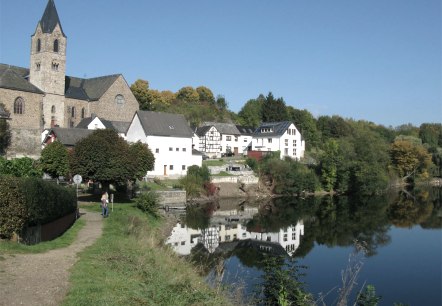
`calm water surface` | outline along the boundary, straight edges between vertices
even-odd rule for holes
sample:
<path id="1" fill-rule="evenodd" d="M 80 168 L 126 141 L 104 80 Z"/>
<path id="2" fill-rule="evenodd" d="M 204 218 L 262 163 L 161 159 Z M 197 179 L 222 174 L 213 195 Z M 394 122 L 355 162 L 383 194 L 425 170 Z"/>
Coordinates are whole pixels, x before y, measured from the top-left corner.
<path id="1" fill-rule="evenodd" d="M 208 282 L 215 286 L 226 285 L 233 291 L 240 291 L 245 300 L 251 301 L 258 295 L 263 285 L 265 259 L 271 257 L 283 257 L 286 262 L 296 258 L 295 266 L 306 266 L 299 270 L 306 275 L 300 276 L 306 285 L 306 290 L 318 298 L 322 295 L 326 305 L 335 305 L 342 285 L 341 274 L 346 267 L 360 265 L 357 281 L 348 300 L 352 305 L 357 292 L 365 285 L 375 285 L 376 294 L 382 297 L 379 305 L 392 305 L 399 302 L 410 305 L 442 305 L 442 226 L 441 189 L 427 189 L 410 192 L 397 192 L 380 197 L 362 198 L 340 197 L 336 198 L 280 199 L 271 202 L 253 203 L 233 201 L 223 201 L 192 209 L 183 215 L 167 241 L 177 253 L 184 255 L 204 269 Z"/>

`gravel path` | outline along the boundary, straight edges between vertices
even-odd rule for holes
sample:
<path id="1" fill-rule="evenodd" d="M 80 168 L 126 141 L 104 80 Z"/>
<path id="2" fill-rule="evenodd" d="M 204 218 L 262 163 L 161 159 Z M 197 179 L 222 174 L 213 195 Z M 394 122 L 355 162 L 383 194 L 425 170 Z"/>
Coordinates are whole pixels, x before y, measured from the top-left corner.
<path id="1" fill-rule="evenodd" d="M 76 240 L 68 247 L 39 254 L 30 254 L 2 255 L 5 259 L 0 261 L 0 305 L 10 306 L 15 305 L 59 305 L 68 291 L 69 283 L 70 268 L 77 262 L 77 254 L 87 247 L 93 244 L 102 234 L 102 218 L 99 213 L 87 212 L 80 209 L 81 217 L 86 220 L 86 224 L 80 231 Z"/>

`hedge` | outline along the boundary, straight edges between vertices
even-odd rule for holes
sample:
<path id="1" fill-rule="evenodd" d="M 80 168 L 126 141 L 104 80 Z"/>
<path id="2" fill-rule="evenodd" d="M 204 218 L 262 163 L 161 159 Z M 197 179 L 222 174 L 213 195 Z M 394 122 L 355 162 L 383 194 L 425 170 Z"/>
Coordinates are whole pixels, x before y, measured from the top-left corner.
<path id="1" fill-rule="evenodd" d="M 60 186 L 54 183 L 35 178 L 20 178 L 9 176 L 0 176 L 0 239 L 10 239 L 14 233 L 20 234 L 26 227 L 35 225 L 48 223 L 75 211 L 77 208 L 75 188 Z"/>

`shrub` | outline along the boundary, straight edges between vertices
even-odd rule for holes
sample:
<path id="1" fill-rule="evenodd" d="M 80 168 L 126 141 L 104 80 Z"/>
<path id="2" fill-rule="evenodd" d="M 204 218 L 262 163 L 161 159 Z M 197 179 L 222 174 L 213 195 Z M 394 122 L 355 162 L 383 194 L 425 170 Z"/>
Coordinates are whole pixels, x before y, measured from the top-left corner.
<path id="1" fill-rule="evenodd" d="M 135 200 L 137 208 L 138 208 L 142 211 L 151 215 L 155 217 L 159 216 L 158 212 L 159 206 L 159 198 L 158 194 L 152 191 L 148 192 L 145 192 L 140 194 Z"/>

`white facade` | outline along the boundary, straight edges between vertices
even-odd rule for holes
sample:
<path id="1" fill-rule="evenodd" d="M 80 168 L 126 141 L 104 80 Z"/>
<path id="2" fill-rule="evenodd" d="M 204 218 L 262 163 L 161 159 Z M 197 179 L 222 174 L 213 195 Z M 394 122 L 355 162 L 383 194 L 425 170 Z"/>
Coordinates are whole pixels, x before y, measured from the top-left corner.
<path id="1" fill-rule="evenodd" d="M 155 159 L 154 170 L 148 171 L 146 177 L 179 177 L 187 175 L 187 168 L 194 165 L 202 166 L 202 155 L 192 155 L 192 139 L 191 135 L 188 137 L 162 136 L 150 135 L 149 131 L 145 131 L 137 112 L 130 125 L 126 135 L 126 140 L 129 142 L 135 142 L 140 141 L 147 144 L 154 155 Z"/>
<path id="2" fill-rule="evenodd" d="M 212 158 L 220 157 L 221 156 L 220 147 L 221 143 L 220 138 L 220 134 L 217 129 L 213 126 L 211 126 L 203 135 L 199 135 L 199 142 L 198 151 L 203 152 L 208 156 Z"/>
<path id="3" fill-rule="evenodd" d="M 275 131 L 272 126 L 265 126 L 265 124 L 261 126 L 259 131 L 253 135 L 252 146 L 252 151 L 269 151 L 273 152 L 280 151 L 280 158 L 282 159 L 288 157 L 299 160 L 304 156 L 305 148 L 305 141 L 303 140 L 301 134 L 292 122 L 283 132 L 282 134 L 275 134 Z"/>

